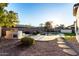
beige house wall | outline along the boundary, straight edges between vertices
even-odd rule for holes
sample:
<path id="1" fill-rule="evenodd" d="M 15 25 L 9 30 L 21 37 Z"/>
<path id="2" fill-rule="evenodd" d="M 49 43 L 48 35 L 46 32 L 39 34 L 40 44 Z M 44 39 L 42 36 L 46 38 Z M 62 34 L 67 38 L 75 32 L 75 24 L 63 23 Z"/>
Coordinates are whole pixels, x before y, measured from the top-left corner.
<path id="1" fill-rule="evenodd" d="M 79 6 L 76 7 L 78 7 L 77 12 L 75 16 L 76 20 L 75 26 L 76 38 L 79 43 Z"/>
<path id="2" fill-rule="evenodd" d="M 77 26 L 79 29 L 79 8 L 78 6 L 76 18 L 77 22 Z"/>

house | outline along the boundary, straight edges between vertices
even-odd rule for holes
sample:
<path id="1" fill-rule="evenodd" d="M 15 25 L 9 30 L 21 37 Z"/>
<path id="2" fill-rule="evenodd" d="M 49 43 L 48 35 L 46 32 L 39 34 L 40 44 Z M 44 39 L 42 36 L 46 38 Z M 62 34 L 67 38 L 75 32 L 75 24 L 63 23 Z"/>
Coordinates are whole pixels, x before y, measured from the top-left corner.
<path id="1" fill-rule="evenodd" d="M 74 15 L 76 20 L 75 24 L 75 28 L 76 38 L 79 43 L 79 3 L 75 3 L 77 4 L 74 4 L 73 9 L 73 17 Z"/>

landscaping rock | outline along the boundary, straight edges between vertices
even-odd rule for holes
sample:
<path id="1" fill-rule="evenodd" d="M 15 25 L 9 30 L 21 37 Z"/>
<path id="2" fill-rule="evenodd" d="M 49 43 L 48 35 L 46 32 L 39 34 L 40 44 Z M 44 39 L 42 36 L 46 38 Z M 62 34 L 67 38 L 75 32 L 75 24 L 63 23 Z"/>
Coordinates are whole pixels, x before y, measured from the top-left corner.
<path id="1" fill-rule="evenodd" d="M 59 44 L 65 44 L 65 42 L 56 42 Z"/>
<path id="2" fill-rule="evenodd" d="M 64 40 L 59 38 L 58 39 L 57 38 L 58 42 L 64 42 Z"/>
<path id="3" fill-rule="evenodd" d="M 63 53 L 64 51 L 66 53 L 74 56 L 78 54 L 73 50 L 71 49 L 63 49 Z"/>
<path id="4" fill-rule="evenodd" d="M 70 48 L 70 47 L 64 44 L 59 44 L 58 46 L 62 48 Z"/>

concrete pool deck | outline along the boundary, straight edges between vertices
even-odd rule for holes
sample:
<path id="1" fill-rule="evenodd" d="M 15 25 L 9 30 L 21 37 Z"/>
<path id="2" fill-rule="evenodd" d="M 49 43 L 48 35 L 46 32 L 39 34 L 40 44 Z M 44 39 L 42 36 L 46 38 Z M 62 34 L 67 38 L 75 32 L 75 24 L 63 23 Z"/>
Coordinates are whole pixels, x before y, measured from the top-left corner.
<path id="1" fill-rule="evenodd" d="M 49 35 L 51 36 L 43 35 L 38 35 L 34 36 L 30 36 L 36 40 L 41 41 L 47 41 L 54 40 L 60 36 L 56 35 Z"/>

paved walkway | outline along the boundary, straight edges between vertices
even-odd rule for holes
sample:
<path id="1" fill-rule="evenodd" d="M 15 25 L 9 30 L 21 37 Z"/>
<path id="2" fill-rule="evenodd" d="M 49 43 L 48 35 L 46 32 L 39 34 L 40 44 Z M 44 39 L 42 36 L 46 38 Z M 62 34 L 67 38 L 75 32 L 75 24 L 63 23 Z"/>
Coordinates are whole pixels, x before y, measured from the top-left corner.
<path id="1" fill-rule="evenodd" d="M 57 42 L 56 44 L 56 40 L 52 40 L 54 41 L 37 41 L 37 43 L 33 46 L 32 46 L 29 48 L 24 50 L 24 51 L 18 54 L 21 56 L 27 56 L 25 55 L 30 56 L 68 56 L 68 54 L 63 52 L 62 49 L 63 48 L 58 47 Z"/>
<path id="2" fill-rule="evenodd" d="M 58 38 L 57 41 L 59 47 L 62 48 L 62 51 L 70 55 L 75 56 L 79 54 L 66 42 L 63 38 Z"/>

